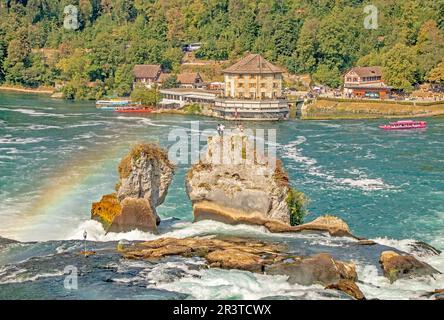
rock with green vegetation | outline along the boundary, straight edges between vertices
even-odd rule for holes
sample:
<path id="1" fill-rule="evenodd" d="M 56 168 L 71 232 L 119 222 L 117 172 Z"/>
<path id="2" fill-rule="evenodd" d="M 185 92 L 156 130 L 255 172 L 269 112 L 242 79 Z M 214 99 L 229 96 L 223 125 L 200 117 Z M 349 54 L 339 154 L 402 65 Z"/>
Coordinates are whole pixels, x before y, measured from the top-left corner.
<path id="1" fill-rule="evenodd" d="M 254 150 L 254 144 L 244 134 L 233 134 L 222 137 L 216 136 L 208 137 L 208 148 L 204 159 L 190 168 L 186 178 L 186 191 L 193 205 L 194 220 L 211 219 L 233 224 L 240 223 L 263 225 L 272 230 L 288 231 L 291 223 L 300 224 L 305 213 L 305 197 L 290 187 L 288 175 L 283 166 L 281 161 L 265 157 L 263 153 Z M 274 160 L 275 166 L 270 162 Z"/>
<path id="2" fill-rule="evenodd" d="M 92 218 L 102 223 L 107 231 L 118 232 L 124 232 L 136 229 L 144 231 L 155 231 L 160 221 L 156 211 L 156 207 L 163 203 L 167 194 L 168 188 L 172 181 L 174 173 L 174 166 L 168 159 L 167 152 L 154 144 L 137 144 L 132 149 L 121 161 L 118 168 L 119 176 L 119 180 L 116 185 L 116 193 L 104 196 L 100 202 L 93 203 L 92 210 Z"/>

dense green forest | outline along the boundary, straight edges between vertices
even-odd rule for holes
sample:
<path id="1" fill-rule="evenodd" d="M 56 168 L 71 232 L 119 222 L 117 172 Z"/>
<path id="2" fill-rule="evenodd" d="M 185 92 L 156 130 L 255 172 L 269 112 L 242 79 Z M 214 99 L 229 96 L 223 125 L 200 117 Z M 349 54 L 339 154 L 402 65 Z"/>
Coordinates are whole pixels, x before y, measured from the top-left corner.
<path id="1" fill-rule="evenodd" d="M 183 43 L 202 42 L 204 46 L 195 53 L 197 58 L 234 61 L 248 51 L 262 54 L 268 59 L 287 68 L 290 73 L 310 73 L 317 82 L 336 87 L 341 85 L 341 74 L 348 68 L 358 65 L 380 65 L 384 67 L 386 82 L 396 88 L 411 90 L 415 84 L 427 81 L 444 83 L 444 0 L 376 0 L 370 1 L 352 0 L 0 0 L 0 82 L 33 87 L 40 86 L 53 86 L 58 83 L 64 83 L 64 96 L 74 98 L 93 98 L 108 94 L 128 95 L 131 90 L 133 64 L 160 63 L 164 68 L 176 72 L 180 69 Z M 364 6 L 372 3 L 378 10 L 378 29 L 365 29 L 363 23 L 366 16 Z M 78 23 L 75 29 L 63 27 L 66 17 L 65 7 L 71 4 L 79 8 L 73 23 Z"/>

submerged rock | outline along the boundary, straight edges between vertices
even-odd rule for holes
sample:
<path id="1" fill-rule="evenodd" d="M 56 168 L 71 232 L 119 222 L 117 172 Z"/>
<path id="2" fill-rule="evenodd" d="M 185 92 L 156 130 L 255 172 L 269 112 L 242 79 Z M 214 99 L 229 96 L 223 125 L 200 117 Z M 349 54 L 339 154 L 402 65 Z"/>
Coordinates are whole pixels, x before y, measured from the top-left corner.
<path id="1" fill-rule="evenodd" d="M 325 253 L 322 253 L 306 258 L 298 258 L 291 261 L 286 261 L 268 266 L 264 269 L 267 274 L 281 274 L 288 275 L 290 283 L 296 283 L 304 285 L 320 284 L 327 285 L 333 284 L 344 279 L 353 281 L 357 280 L 357 276 L 354 264 L 335 260 L 331 255 Z"/>
<path id="2" fill-rule="evenodd" d="M 223 137 L 209 137 L 207 152 L 203 161 L 191 167 L 186 177 L 186 191 L 193 205 L 193 212 L 195 220 L 212 219 L 232 224 L 241 223 L 276 226 L 276 229 L 285 229 L 291 222 L 289 195 L 294 191 L 290 188 L 288 176 L 283 167 L 281 162 L 277 160 L 275 166 L 271 165 L 272 159 L 266 159 L 261 153 L 254 149 L 254 143 L 248 140 L 248 136 L 242 135 L 227 135 Z"/>
<path id="3" fill-rule="evenodd" d="M 168 159 L 167 153 L 157 145 L 151 144 L 138 144 L 132 148 L 131 152 L 124 157 L 121 161 L 118 168 L 120 178 L 116 186 L 116 193 L 103 196 L 100 202 L 93 203 L 91 213 L 91 218 L 102 223 L 107 231 L 118 232 L 124 232 L 136 229 L 144 231 L 155 231 L 160 220 L 156 212 L 156 207 L 163 203 L 167 194 L 168 188 L 172 181 L 174 171 L 174 167 Z"/>
<path id="4" fill-rule="evenodd" d="M 411 249 L 412 250 L 408 251 L 417 256 L 421 256 L 420 257 L 437 255 L 441 254 L 441 251 L 435 248 L 429 244 L 422 241 L 414 241 L 408 244 L 408 245 Z"/>
<path id="5" fill-rule="evenodd" d="M 381 253 L 380 260 L 381 265 L 383 269 L 384 274 L 390 281 L 392 283 L 400 278 L 409 278 L 417 276 L 433 275 L 440 272 L 429 265 L 416 259 L 416 258 L 410 255 L 402 255 L 396 252 L 392 251 L 385 251 Z"/>

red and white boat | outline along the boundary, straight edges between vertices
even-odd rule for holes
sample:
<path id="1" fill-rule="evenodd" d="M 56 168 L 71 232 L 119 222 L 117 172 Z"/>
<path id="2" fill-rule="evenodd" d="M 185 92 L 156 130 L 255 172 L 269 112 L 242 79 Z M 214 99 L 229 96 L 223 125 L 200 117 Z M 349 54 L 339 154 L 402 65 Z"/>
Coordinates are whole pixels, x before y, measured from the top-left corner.
<path id="1" fill-rule="evenodd" d="M 123 113 L 150 113 L 154 110 L 151 108 L 137 106 L 133 106 L 135 107 L 119 107 L 115 109 L 116 112 Z"/>
<path id="2" fill-rule="evenodd" d="M 427 127 L 427 122 L 425 121 L 404 120 L 403 120 L 401 121 L 391 122 L 388 124 L 379 126 L 379 129 L 380 128 L 384 130 L 395 130 L 416 129 L 422 129 Z"/>

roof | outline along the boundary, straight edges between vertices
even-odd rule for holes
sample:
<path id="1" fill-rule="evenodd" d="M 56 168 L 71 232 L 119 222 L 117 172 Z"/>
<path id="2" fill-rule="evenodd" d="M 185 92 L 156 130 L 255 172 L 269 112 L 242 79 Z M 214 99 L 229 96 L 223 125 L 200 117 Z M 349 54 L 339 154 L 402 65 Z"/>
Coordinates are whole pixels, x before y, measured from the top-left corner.
<path id="1" fill-rule="evenodd" d="M 245 73 L 249 74 L 253 73 L 258 74 L 266 74 L 283 73 L 284 70 L 274 65 L 268 61 L 258 54 L 247 54 L 246 56 L 236 63 L 222 71 L 226 73 L 242 74 Z"/>
<path id="2" fill-rule="evenodd" d="M 346 73 L 354 72 L 360 77 L 364 77 L 381 76 L 382 78 L 382 68 L 378 66 L 374 66 L 372 67 L 356 67 L 351 69 Z"/>
<path id="3" fill-rule="evenodd" d="M 133 71 L 135 77 L 138 78 L 156 78 L 158 74 L 161 70 L 161 66 L 159 65 L 147 64 L 149 65 L 135 65 Z"/>
<path id="4" fill-rule="evenodd" d="M 177 81 L 181 83 L 182 84 L 192 84 L 196 83 L 196 79 L 202 79 L 199 73 L 182 73 L 178 75 L 177 76 Z"/>
<path id="5" fill-rule="evenodd" d="M 163 82 L 171 76 L 171 74 L 169 73 L 163 73 L 163 72 L 159 75 L 159 79 L 158 77 L 157 82 L 161 83 Z"/>

